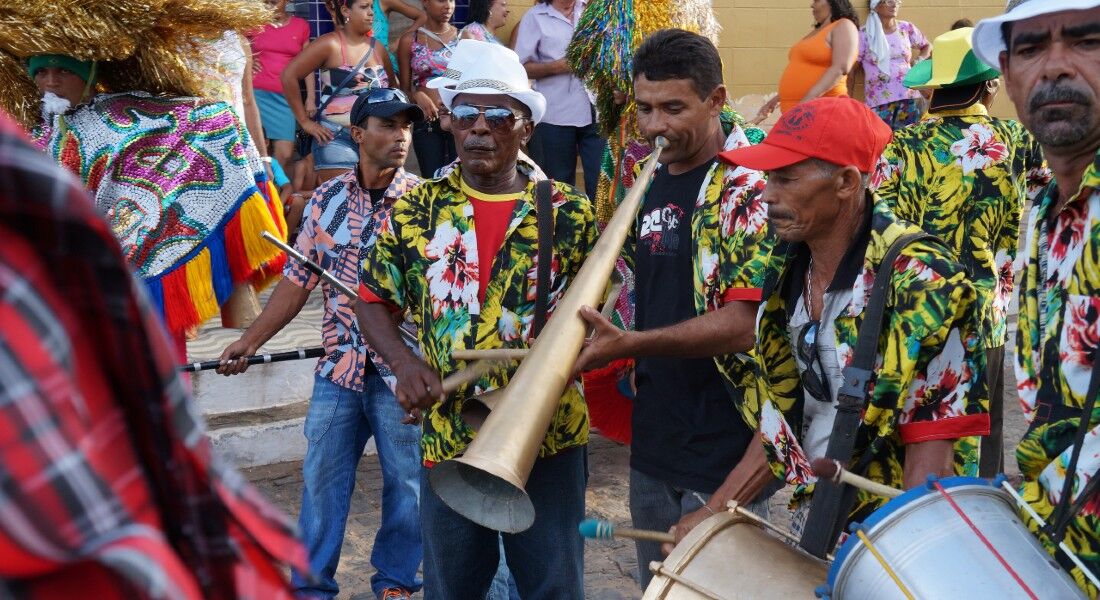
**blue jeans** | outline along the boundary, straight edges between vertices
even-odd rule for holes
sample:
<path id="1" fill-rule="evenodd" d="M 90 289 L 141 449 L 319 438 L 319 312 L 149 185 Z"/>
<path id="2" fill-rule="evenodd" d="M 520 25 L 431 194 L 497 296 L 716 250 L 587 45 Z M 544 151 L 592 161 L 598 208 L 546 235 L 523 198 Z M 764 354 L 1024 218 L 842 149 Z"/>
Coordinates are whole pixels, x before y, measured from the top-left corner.
<path id="1" fill-rule="evenodd" d="M 515 534 L 502 534 L 474 523 L 450 509 L 431 489 L 428 479 L 429 469 L 423 469 L 421 479 L 422 497 L 421 506 L 424 546 L 425 600 L 480 600 L 484 598 L 498 568 L 500 537 L 503 541 L 507 564 L 520 595 L 525 600 L 566 600 L 583 598 L 583 540 L 576 530 L 584 515 L 584 495 L 587 482 L 587 448 L 581 447 L 566 450 L 554 456 L 537 459 L 525 488 L 534 505 L 536 517 L 531 529 Z"/>
<path id="2" fill-rule="evenodd" d="M 530 145 L 531 157 L 544 171 L 553 180 L 575 185 L 577 159 L 579 154 L 583 171 L 585 191 L 590 199 L 595 199 L 597 182 L 604 151 L 607 145 L 606 140 L 600 137 L 595 123 L 582 127 L 553 125 L 546 123 L 541 123 L 536 126 L 534 135 Z"/>
<path id="3" fill-rule="evenodd" d="M 359 158 L 359 147 L 351 137 L 350 129 L 327 120 L 323 119 L 319 122 L 335 135 L 332 140 L 326 144 L 319 144 L 315 139 L 312 144 L 312 152 L 314 160 L 314 170 L 341 169 L 352 169 L 357 166 Z"/>
<path id="4" fill-rule="evenodd" d="M 379 596 L 385 588 L 399 587 L 415 592 L 422 585 L 416 574 L 422 557 L 418 503 L 420 492 L 420 430 L 418 426 L 400 424 L 404 414 L 389 388 L 375 371 L 366 375 L 364 392 L 357 392 L 337 385 L 325 378 L 316 376 L 304 430 L 308 443 L 303 469 L 304 486 L 302 505 L 298 524 L 310 557 L 310 568 L 317 580 L 309 583 L 297 572 L 292 575 L 293 584 L 300 594 L 323 598 L 334 598 L 339 589 L 334 577 L 338 565 L 358 464 L 368 440 L 374 435 L 382 472 L 382 515 L 371 556 L 371 563 L 376 570 L 371 579 L 372 590 Z"/>

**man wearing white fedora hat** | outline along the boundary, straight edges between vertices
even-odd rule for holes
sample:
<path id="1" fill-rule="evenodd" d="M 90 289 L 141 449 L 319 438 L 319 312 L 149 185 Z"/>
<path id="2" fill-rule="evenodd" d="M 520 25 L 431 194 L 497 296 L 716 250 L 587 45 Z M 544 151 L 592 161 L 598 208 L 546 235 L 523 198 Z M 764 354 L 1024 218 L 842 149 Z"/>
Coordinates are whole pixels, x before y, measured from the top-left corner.
<path id="1" fill-rule="evenodd" d="M 472 39 L 461 39 L 457 44 L 446 69 L 442 75 L 427 82 L 426 87 L 437 90 L 444 87 L 453 87 L 457 84 L 462 72 L 468 70 L 483 58 L 487 47 L 495 46 L 499 47 L 488 52 L 501 52 L 500 47 L 507 51 L 502 53 L 510 56 L 515 54 L 513 50 L 495 43 Z M 539 165 L 521 149 L 518 154 L 517 160 L 523 169 L 531 170 L 536 179 L 545 179 L 546 175 Z M 456 158 L 453 162 L 442 167 L 432 176 L 436 178 L 443 177 L 449 174 L 454 167 L 460 163 L 460 158 Z M 450 131 L 450 114 L 446 111 L 441 111 L 440 118 L 440 124 L 446 131 Z"/>
<path id="2" fill-rule="evenodd" d="M 1020 118 L 1040 144 L 1055 179 L 1031 208 L 1020 297 L 1016 358 L 1017 388 L 1030 426 L 1016 453 L 1023 476 L 1022 495 L 1049 525 L 1041 529 L 1029 519 L 1040 540 L 1092 598 L 1100 591 L 1056 546 L 1063 540 L 1093 573 L 1100 573 L 1100 474 L 1100 423 L 1095 411 L 1100 381 L 1100 223 L 1100 0 L 1012 0 L 1003 15 L 980 21 L 973 35 L 974 51 L 983 62 L 999 66 Z"/>
<path id="3" fill-rule="evenodd" d="M 461 516 L 445 504 L 426 481 L 431 468 L 464 452 L 474 433 L 461 412 L 466 399 L 507 385 L 509 373 L 490 372 L 447 397 L 440 397 L 441 376 L 457 371 L 461 363 L 452 358 L 452 350 L 527 347 L 590 251 L 597 235 L 594 211 L 587 197 L 565 184 L 538 185 L 539 175 L 516 160 L 520 150 L 545 112 L 545 98 L 531 88 L 516 54 L 501 46 L 487 44 L 476 61 L 452 76 L 438 91 L 451 116 L 451 128 L 460 162 L 448 175 L 425 183 L 395 202 L 389 226 L 363 261 L 357 311 L 362 332 L 395 372 L 397 401 L 416 418 L 423 410 L 421 512 L 424 553 L 425 598 L 483 599 L 499 563 L 498 533 Z M 526 486 L 536 514 L 533 526 L 519 534 L 503 534 L 504 553 L 520 594 L 525 600 L 583 598 L 583 544 L 575 529 L 583 517 L 587 469 L 588 413 L 577 381 L 565 390 Z M 416 356 L 401 341 L 390 312 L 409 308 L 416 323 L 424 360 Z M 552 228 L 552 236 L 539 236 L 539 222 Z"/>

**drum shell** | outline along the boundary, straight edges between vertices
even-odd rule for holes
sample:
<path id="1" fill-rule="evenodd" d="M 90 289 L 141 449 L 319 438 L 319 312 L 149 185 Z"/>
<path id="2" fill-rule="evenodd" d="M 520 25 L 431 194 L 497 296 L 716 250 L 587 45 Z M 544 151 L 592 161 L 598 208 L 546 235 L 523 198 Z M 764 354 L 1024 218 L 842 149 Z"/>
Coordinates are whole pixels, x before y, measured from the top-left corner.
<path id="1" fill-rule="evenodd" d="M 788 545 L 749 520 L 725 511 L 708 518 L 693 529 L 676 547 L 662 564 L 665 569 L 702 586 L 724 599 L 795 598 L 813 598 L 815 588 L 826 574 L 826 564 Z M 643 600 L 695 600 L 708 598 L 658 573 L 646 589 Z"/>
<path id="2" fill-rule="evenodd" d="M 864 525 L 866 535 L 912 594 L 918 598 L 1027 598 L 1026 592 L 937 490 L 919 487 L 893 500 L 870 516 Z M 1043 598 L 1084 598 L 1071 578 L 1043 548 L 1019 518 L 1016 505 L 1008 493 L 984 480 L 969 478 L 951 478 L 940 481 L 961 509 L 1031 590 Z M 838 553 L 828 576 L 833 600 L 876 600 L 905 599 L 904 594 L 857 536 L 852 534 Z"/>

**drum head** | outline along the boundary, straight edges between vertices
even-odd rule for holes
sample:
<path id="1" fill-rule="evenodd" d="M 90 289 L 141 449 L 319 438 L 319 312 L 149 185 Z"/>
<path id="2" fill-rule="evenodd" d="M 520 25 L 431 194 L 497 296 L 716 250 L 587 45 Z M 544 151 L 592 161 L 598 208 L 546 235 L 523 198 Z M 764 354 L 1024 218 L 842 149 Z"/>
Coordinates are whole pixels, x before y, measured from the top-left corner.
<path id="1" fill-rule="evenodd" d="M 788 545 L 749 520 L 727 511 L 708 518 L 689 533 L 663 563 L 653 563 L 660 569 L 646 590 L 642 600 L 690 600 L 714 598 L 730 599 L 789 598 L 813 598 L 815 587 L 826 577 L 826 564 Z"/>

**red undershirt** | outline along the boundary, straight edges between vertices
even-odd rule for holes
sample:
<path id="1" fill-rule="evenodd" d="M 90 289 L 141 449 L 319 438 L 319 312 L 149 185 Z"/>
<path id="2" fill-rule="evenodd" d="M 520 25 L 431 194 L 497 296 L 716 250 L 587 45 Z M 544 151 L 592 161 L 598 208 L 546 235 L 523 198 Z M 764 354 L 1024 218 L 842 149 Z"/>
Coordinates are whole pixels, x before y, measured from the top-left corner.
<path id="1" fill-rule="evenodd" d="M 516 203 L 523 192 L 504 194 L 488 194 L 472 189 L 463 180 L 461 189 L 473 206 L 479 270 L 479 288 L 478 295 L 479 303 L 484 304 L 495 258 L 503 245 Z M 359 288 L 359 295 L 365 302 L 387 304 L 365 286 L 361 284 Z"/>
<path id="2" fill-rule="evenodd" d="M 522 192 L 503 194 L 487 194 L 473 189 L 463 181 L 461 185 L 462 190 L 473 206 L 479 268 L 479 289 L 478 294 L 479 302 L 484 304 L 495 258 L 503 245 L 516 203 Z"/>

